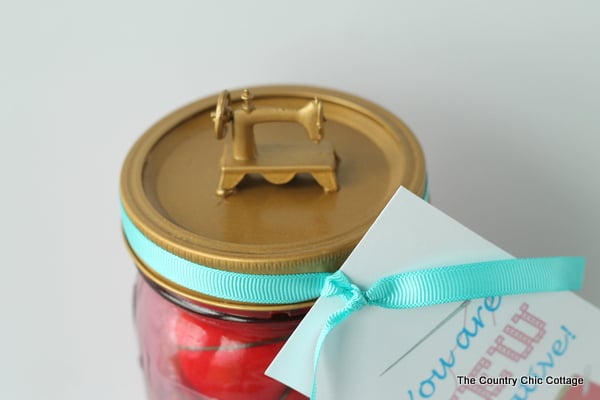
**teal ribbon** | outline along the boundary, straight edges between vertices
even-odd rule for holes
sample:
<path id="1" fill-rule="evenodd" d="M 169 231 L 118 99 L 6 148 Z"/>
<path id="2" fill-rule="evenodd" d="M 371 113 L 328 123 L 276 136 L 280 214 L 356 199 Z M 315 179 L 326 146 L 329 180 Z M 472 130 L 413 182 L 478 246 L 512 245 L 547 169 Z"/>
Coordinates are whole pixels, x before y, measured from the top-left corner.
<path id="1" fill-rule="evenodd" d="M 133 222 L 121 205 L 121 216 L 123 232 L 130 247 L 137 257 L 159 275 L 187 289 L 225 300 L 248 303 L 265 304 L 291 304 L 309 301 L 318 297 L 330 272 L 326 272 L 274 275 L 249 274 L 225 271 L 205 266 L 182 258 L 164 249 L 145 236 Z M 425 188 L 423 197 L 425 201 L 429 201 L 428 179 L 426 175 Z M 323 266 L 322 270 L 326 270 L 328 266 Z"/>
<path id="2" fill-rule="evenodd" d="M 487 297 L 542 292 L 578 290 L 582 287 L 585 261 L 582 257 L 555 257 L 549 258 L 514 259 L 474 263 L 405 272 L 385 277 L 375 282 L 368 290 L 364 291 L 349 280 L 342 271 L 337 271 L 326 279 L 321 293 L 323 297 L 340 296 L 346 300 L 343 308 L 332 313 L 327 319 L 318 339 L 315 351 L 311 398 L 316 399 L 318 364 L 322 348 L 329 333 L 353 313 L 368 305 L 373 305 L 393 309 L 407 309 Z"/>
<path id="3" fill-rule="evenodd" d="M 122 207 L 121 213 L 123 232 L 131 248 L 138 258 L 160 275 L 179 285 L 200 293 L 227 300 L 250 303 L 263 304 L 290 304 L 308 301 L 318 297 L 326 279 L 332 273 L 309 273 L 278 275 L 266 275 L 248 274 L 225 271 L 212 268 L 184 259 L 164 249 L 153 242 L 140 231 L 131 220 Z"/>
<path id="4" fill-rule="evenodd" d="M 195 263 L 173 254 L 154 243 L 139 230 L 122 207 L 121 212 L 123 232 L 131 248 L 138 258 L 160 275 L 181 286 L 214 297 L 235 301 L 262 304 L 289 304 L 307 301 L 322 296 L 342 296 L 346 301 L 345 306 L 329 316 L 319 337 L 315 351 L 312 397 L 316 396 L 316 386 L 317 368 L 322 347 L 329 332 L 356 311 L 367 305 L 398 309 L 413 308 L 491 296 L 580 289 L 583 281 L 584 259 L 577 257 L 565 257 L 504 260 L 460 265 L 413 271 L 392 275 L 381 279 L 365 292 L 350 281 L 343 272 L 329 273 L 313 273 L 278 275 L 266 275 L 246 274 L 219 270 Z M 427 185 L 423 198 L 429 200 Z"/>

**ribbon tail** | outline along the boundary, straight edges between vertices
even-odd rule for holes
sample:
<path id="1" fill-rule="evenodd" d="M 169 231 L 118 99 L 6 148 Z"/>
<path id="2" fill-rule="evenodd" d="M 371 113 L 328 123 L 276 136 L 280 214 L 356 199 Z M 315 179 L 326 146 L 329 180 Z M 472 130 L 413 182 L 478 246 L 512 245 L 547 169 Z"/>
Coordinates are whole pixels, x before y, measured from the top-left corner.
<path id="1" fill-rule="evenodd" d="M 548 258 L 512 259 L 482 262 L 411 271 L 385 277 L 379 280 L 365 292 L 350 282 L 340 270 L 326 279 L 326 287 L 321 291 L 322 296 L 343 296 L 346 300 L 345 306 L 329 316 L 319 336 L 315 350 L 311 399 L 316 399 L 318 364 L 323 345 L 330 332 L 355 311 L 367 304 L 394 309 L 415 308 L 485 297 L 568 290 L 577 290 L 582 286 L 585 261 L 582 257 L 554 257 Z"/>
<path id="2" fill-rule="evenodd" d="M 310 399 L 316 399 L 317 387 L 317 377 L 319 361 L 322 349 L 326 339 L 330 332 L 338 325 L 351 315 L 354 310 L 347 304 L 344 308 L 333 313 L 329 316 L 323 328 L 320 333 L 315 349 L 314 357 L 313 376 L 313 380 Z"/>
<path id="3" fill-rule="evenodd" d="M 547 258 L 513 259 L 482 262 L 411 271 L 385 277 L 376 282 L 366 293 L 372 304 L 387 308 L 401 309 L 423 307 L 484 297 L 570 290 L 578 290 L 582 287 L 585 261 L 582 257 L 551 257 Z"/>

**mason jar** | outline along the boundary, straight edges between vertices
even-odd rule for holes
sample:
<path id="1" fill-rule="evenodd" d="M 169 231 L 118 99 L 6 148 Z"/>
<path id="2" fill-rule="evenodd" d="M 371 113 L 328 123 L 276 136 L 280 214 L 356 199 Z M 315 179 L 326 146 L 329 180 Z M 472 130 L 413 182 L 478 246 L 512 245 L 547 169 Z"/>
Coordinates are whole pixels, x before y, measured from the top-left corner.
<path id="1" fill-rule="evenodd" d="M 341 265 L 400 185 L 420 196 L 427 197 L 424 156 L 416 138 L 401 120 L 378 105 L 348 94 L 322 88 L 299 86 L 269 86 L 226 92 L 191 103 L 160 120 L 136 142 L 126 159 L 122 170 L 120 191 L 123 234 L 139 274 L 135 288 L 134 307 L 141 362 L 149 399 L 163 400 L 236 399 L 300 399 L 305 397 L 263 373 L 318 296 L 325 278 Z"/>

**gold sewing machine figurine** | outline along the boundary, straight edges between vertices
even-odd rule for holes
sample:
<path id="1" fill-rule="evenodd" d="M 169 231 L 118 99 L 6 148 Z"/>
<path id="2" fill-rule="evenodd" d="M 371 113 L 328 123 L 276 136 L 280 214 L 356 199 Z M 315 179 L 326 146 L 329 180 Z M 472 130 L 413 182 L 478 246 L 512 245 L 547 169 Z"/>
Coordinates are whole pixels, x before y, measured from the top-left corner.
<path id="1" fill-rule="evenodd" d="M 221 175 L 217 194 L 223 196 L 230 194 L 246 174 L 259 173 L 268 181 L 275 184 L 283 184 L 289 182 L 297 173 L 310 173 L 326 192 L 337 191 L 336 166 L 337 158 L 331 143 L 325 141 L 321 142 L 325 120 L 322 102 L 316 98 L 299 109 L 275 107 L 254 107 L 252 100 L 252 96 L 248 90 L 243 90 L 241 97 L 243 102 L 240 109 L 232 109 L 229 91 L 223 91 L 218 98 L 215 112 L 211 113 L 217 138 L 221 139 L 225 136 L 227 123 L 232 121 L 232 143 L 226 143 L 221 160 Z M 314 143 L 282 145 L 261 144 L 257 149 L 254 136 L 254 125 L 268 122 L 296 122 L 303 126 Z"/>

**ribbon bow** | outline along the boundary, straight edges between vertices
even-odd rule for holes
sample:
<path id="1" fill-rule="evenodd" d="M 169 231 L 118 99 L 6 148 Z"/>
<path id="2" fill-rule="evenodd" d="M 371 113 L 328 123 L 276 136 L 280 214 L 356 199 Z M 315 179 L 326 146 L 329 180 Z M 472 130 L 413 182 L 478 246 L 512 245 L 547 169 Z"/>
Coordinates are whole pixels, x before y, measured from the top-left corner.
<path id="1" fill-rule="evenodd" d="M 322 347 L 328 334 L 353 313 L 368 305 L 374 305 L 387 308 L 398 309 L 414 308 L 487 297 L 551 291 L 578 290 L 582 287 L 585 260 L 581 257 L 554 257 L 548 258 L 513 259 L 466 264 L 419 270 L 396 274 L 378 280 L 365 292 L 352 282 L 342 271 L 338 271 L 327 277 L 321 292 L 321 297 L 341 296 L 346 300 L 343 308 L 332 313 L 327 319 L 318 339 L 315 351 L 311 399 L 316 399 L 318 365 Z"/>

